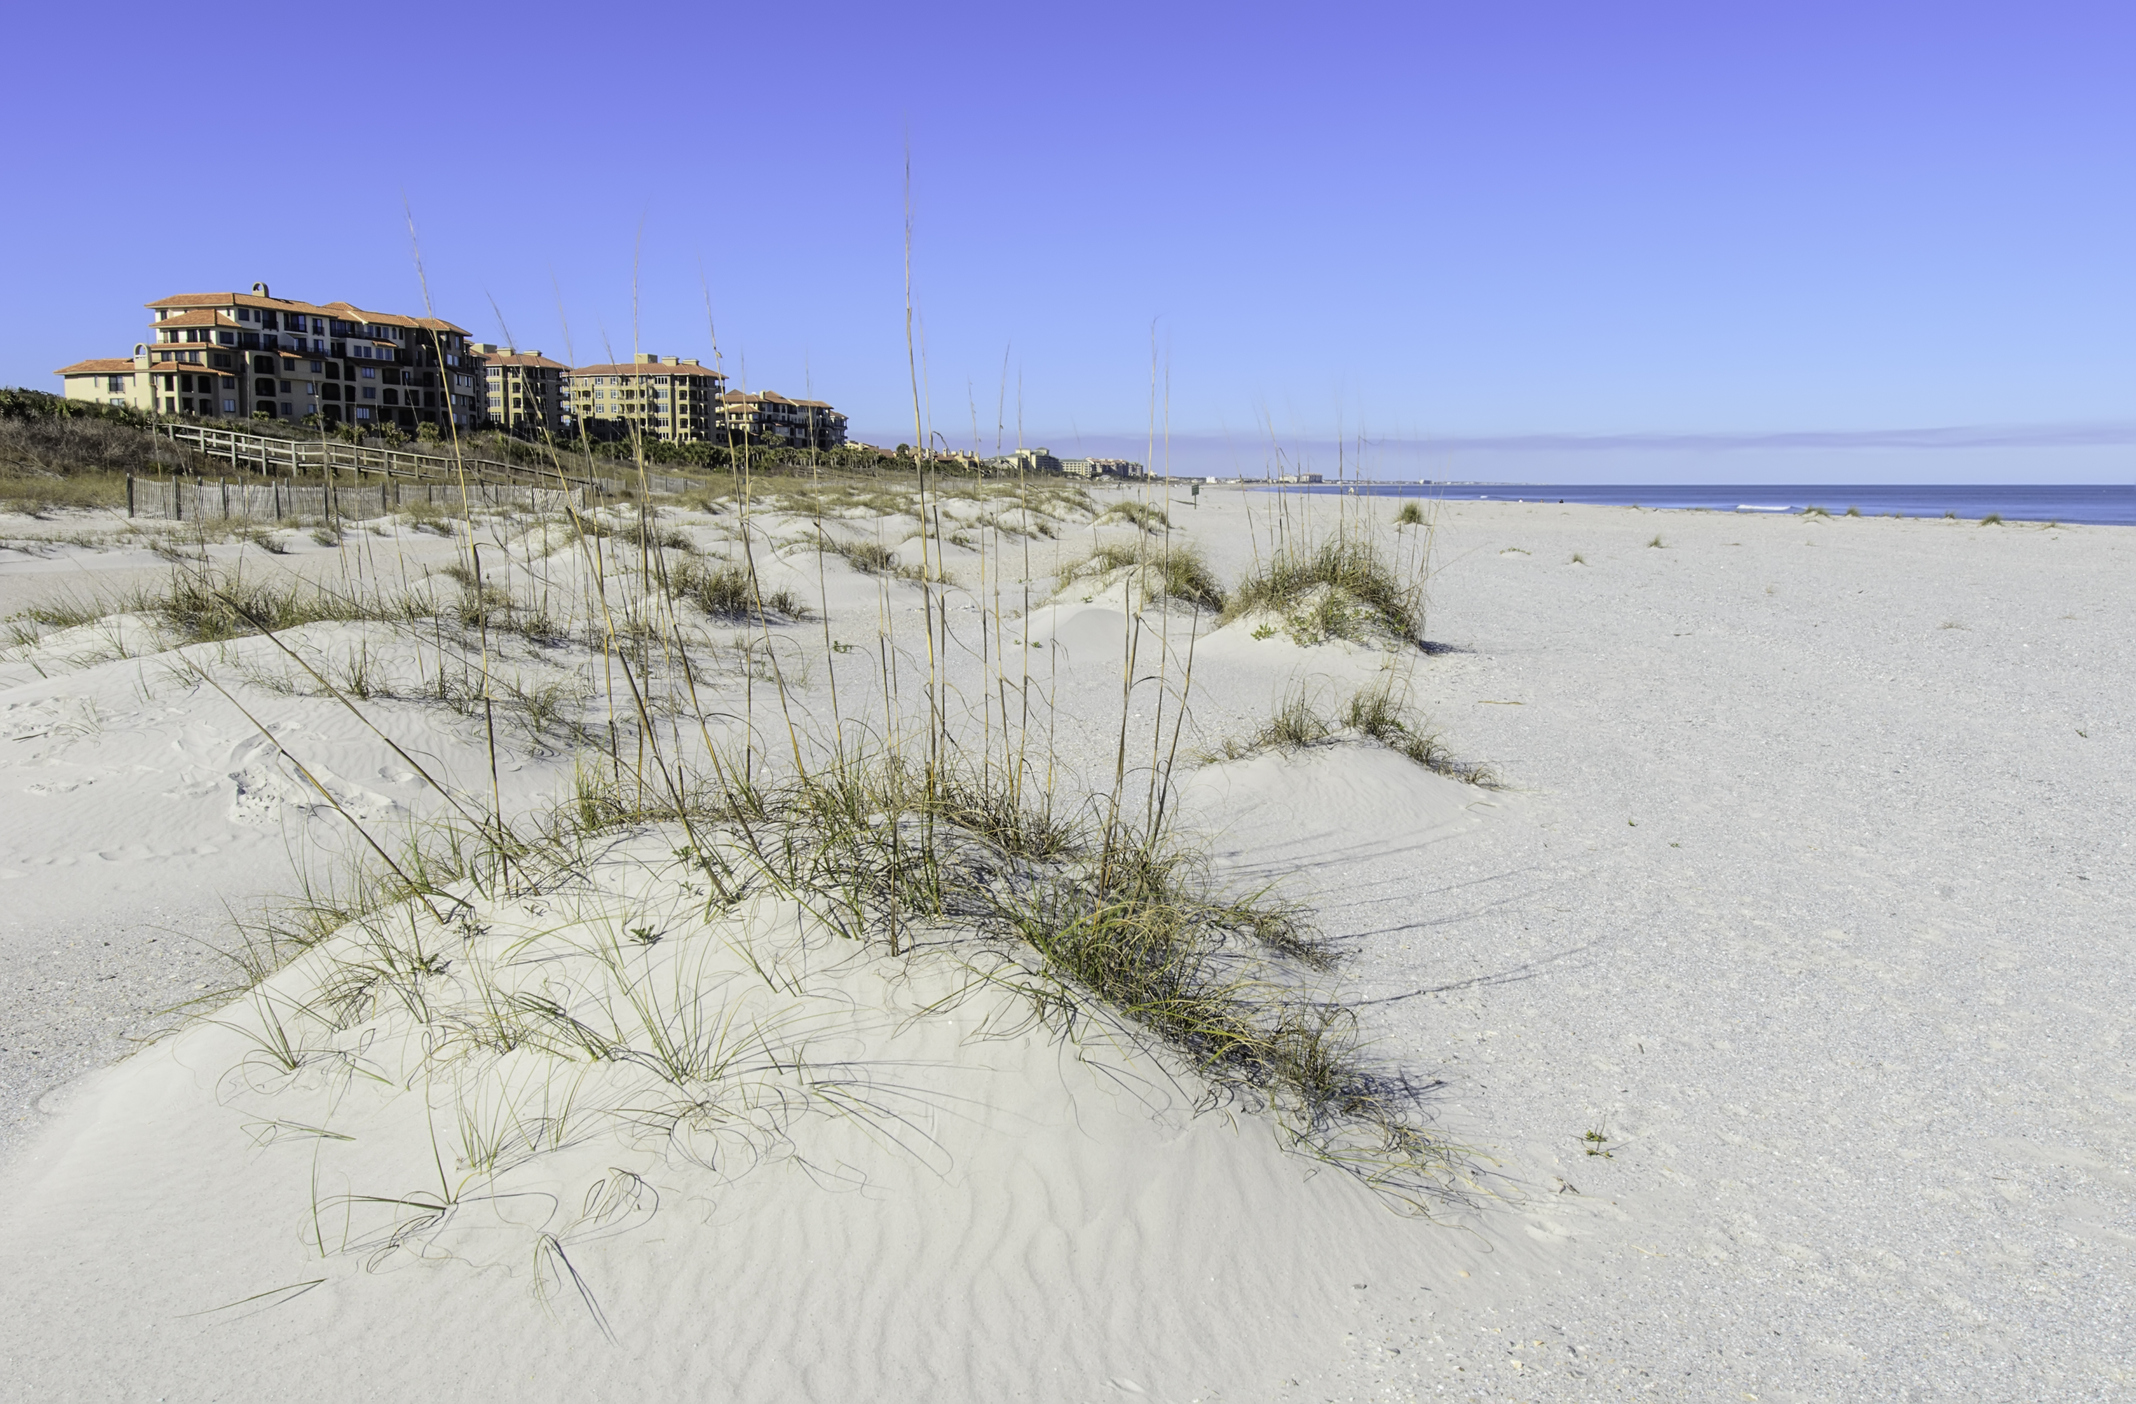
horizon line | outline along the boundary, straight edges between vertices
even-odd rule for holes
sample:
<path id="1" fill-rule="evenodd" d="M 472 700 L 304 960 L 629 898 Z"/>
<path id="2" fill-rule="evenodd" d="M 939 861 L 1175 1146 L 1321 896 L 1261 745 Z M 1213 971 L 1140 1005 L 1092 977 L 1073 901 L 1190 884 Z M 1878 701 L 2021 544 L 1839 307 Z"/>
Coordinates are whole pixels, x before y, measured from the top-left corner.
<path id="1" fill-rule="evenodd" d="M 1875 430 L 1824 430 L 1565 433 L 1400 436 L 1287 434 L 1243 436 L 1221 431 L 1171 432 L 1171 446 L 1275 447 L 1287 454 L 1303 449 L 1363 447 L 1364 451 L 1515 452 L 1701 451 L 1826 449 L 1990 449 L 2136 446 L 2136 420 L 1987 425 L 1967 425 Z M 1056 435 L 1025 433 L 1026 445 L 1047 445 L 1051 441 L 1095 443 L 1111 448 L 1126 443 L 1149 443 L 1147 431 L 1113 433 L 1085 431 Z M 851 435 L 866 442 L 877 442 L 868 430 Z"/>

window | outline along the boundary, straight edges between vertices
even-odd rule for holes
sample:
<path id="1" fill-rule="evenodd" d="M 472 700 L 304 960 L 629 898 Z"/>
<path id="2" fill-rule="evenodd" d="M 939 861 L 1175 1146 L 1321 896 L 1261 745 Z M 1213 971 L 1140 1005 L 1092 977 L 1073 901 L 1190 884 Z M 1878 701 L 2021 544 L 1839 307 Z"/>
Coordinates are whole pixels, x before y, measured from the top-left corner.
<path id="1" fill-rule="evenodd" d="M 369 400 L 377 398 L 377 391 L 375 387 L 367 386 L 362 388 L 362 398 Z"/>
<path id="2" fill-rule="evenodd" d="M 236 400 L 231 398 L 225 398 L 223 401 L 223 409 L 225 413 L 235 413 L 236 409 Z"/>
<path id="3" fill-rule="evenodd" d="M 282 379 L 279 383 L 279 393 L 291 393 L 291 381 Z"/>
<path id="4" fill-rule="evenodd" d="M 372 367 L 360 367 L 359 372 L 360 376 L 367 379 L 376 378 L 377 374 L 376 368 Z"/>

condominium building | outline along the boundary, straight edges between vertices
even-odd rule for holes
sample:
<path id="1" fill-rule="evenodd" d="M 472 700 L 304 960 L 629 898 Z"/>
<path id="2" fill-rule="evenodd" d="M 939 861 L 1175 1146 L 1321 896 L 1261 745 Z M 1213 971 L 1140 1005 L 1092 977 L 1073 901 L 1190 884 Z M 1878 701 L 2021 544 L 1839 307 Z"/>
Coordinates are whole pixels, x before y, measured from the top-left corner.
<path id="1" fill-rule="evenodd" d="M 483 362 L 486 387 L 486 419 L 489 424 L 513 430 L 560 431 L 569 426 L 571 412 L 568 385 L 571 369 L 559 362 L 545 358 L 539 350 L 524 352 L 490 343 L 476 343 L 473 349 Z"/>
<path id="2" fill-rule="evenodd" d="M 772 392 L 729 392 L 719 397 L 718 418 L 722 436 L 728 443 L 749 443 L 835 449 L 845 443 L 847 418 L 823 401 L 791 399 Z"/>
<path id="3" fill-rule="evenodd" d="M 1070 458 L 1059 461 L 1060 471 L 1069 476 L 1089 478 L 1115 477 L 1125 479 L 1139 479 L 1147 476 L 1143 464 L 1131 460 L 1107 458 Z"/>
<path id="4" fill-rule="evenodd" d="M 714 437 L 715 411 L 725 379 L 719 372 L 705 367 L 696 359 L 640 353 L 628 364 L 589 365 L 569 372 L 569 412 L 577 416 L 588 435 L 599 438 L 621 437 L 635 433 L 653 439 L 678 443 L 711 441 Z"/>
<path id="5" fill-rule="evenodd" d="M 66 399 L 142 410 L 149 409 L 148 362 L 145 351 L 132 358 L 110 358 L 85 360 L 59 369 L 53 373 L 63 378 L 63 394 Z M 193 376 L 188 375 L 186 389 L 188 399 L 194 393 Z M 215 391 L 215 376 L 202 376 L 209 384 L 209 394 Z"/>
<path id="6" fill-rule="evenodd" d="M 161 414 L 248 419 L 256 416 L 373 425 L 474 427 L 481 417 L 477 380 L 481 369 L 463 329 L 443 320 L 367 311 L 345 302 L 315 304 L 272 297 L 265 283 L 255 283 L 250 293 L 182 293 L 146 304 L 154 314 L 149 340 L 136 345 L 132 361 L 84 361 L 60 370 L 69 398 L 115 402 Z"/>
<path id="7" fill-rule="evenodd" d="M 1005 472 L 1040 473 L 1057 473 L 1062 471 L 1063 462 L 1044 447 L 1031 448 L 1020 448 L 988 461 L 989 465 Z"/>

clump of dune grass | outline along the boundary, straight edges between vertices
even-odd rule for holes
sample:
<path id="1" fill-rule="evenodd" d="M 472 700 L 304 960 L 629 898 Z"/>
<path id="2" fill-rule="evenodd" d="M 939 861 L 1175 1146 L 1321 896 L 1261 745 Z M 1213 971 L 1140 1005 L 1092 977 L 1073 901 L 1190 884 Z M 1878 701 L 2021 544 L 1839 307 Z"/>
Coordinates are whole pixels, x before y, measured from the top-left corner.
<path id="1" fill-rule="evenodd" d="M 645 520 L 631 522 L 613 532 L 614 538 L 627 544 L 652 549 L 664 549 L 686 554 L 695 554 L 697 549 L 693 540 L 679 529 L 661 527 L 648 516 Z"/>
<path id="2" fill-rule="evenodd" d="M 1382 680 L 1355 693 L 1334 714 L 1320 712 L 1302 690 L 1288 693 L 1268 722 L 1244 738 L 1229 738 L 1202 754 L 1205 761 L 1236 760 L 1267 751 L 1291 751 L 1355 738 L 1384 745 L 1424 768 L 1473 785 L 1495 784 L 1495 772 L 1485 764 L 1457 759 L 1444 745 L 1439 735 L 1397 695 L 1391 682 Z"/>
<path id="3" fill-rule="evenodd" d="M 1404 503 L 1394 517 L 1393 522 L 1398 528 L 1414 526 L 1422 527 L 1428 523 L 1422 508 L 1418 502 L 1412 500 Z"/>
<path id="4" fill-rule="evenodd" d="M 1226 597 L 1220 621 L 1226 623 L 1257 613 L 1276 614 L 1296 641 L 1313 644 L 1331 638 L 1362 641 L 1378 633 L 1407 643 L 1422 643 L 1422 581 L 1403 581 L 1386 557 L 1368 540 L 1335 538 L 1311 548 L 1280 548 L 1262 569 L 1241 580 Z"/>
<path id="5" fill-rule="evenodd" d="M 1827 518 L 1831 515 L 1825 508 L 1812 504 L 1804 507 L 1802 513 L 1803 517 L 1822 517 Z"/>
<path id="6" fill-rule="evenodd" d="M 1267 722 L 1244 738 L 1230 738 L 1220 742 L 1203 756 L 1210 760 L 1235 760 L 1269 750 L 1289 751 L 1317 744 L 1335 734 L 1338 725 L 1317 711 L 1302 691 L 1289 692 Z"/>
<path id="7" fill-rule="evenodd" d="M 996 774 L 879 759 L 849 760 L 761 783 L 733 764 L 650 788 L 628 773 L 582 769 L 573 793 L 556 812 L 527 824 L 432 832 L 394 857 L 371 886 L 311 894 L 293 910 L 252 926 L 232 959 L 252 982 L 352 922 L 362 939 L 341 945 L 303 1016 L 321 1025 L 310 1039 L 277 1034 L 269 1050 L 284 1073 L 332 1055 L 334 1037 L 396 1005 L 438 1026 L 421 1044 L 442 1073 L 469 1047 L 520 1051 L 573 1063 L 625 1060 L 662 1071 L 672 1085 L 672 1106 L 636 1099 L 627 1114 L 633 1126 L 691 1119 L 717 1092 L 722 1073 L 700 1038 L 666 1016 L 595 1027 L 547 994 L 533 1002 L 477 962 L 461 961 L 476 990 L 444 1019 L 431 1015 L 424 982 L 457 958 L 470 934 L 454 927 L 472 892 L 522 901 L 573 883 L 615 834 L 672 833 L 677 874 L 719 911 L 764 893 L 798 901 L 811 918 L 894 959 L 956 954 L 978 983 L 1021 996 L 1034 1017 L 1078 1037 L 1088 1025 L 1137 1037 L 1188 1062 L 1219 1098 L 1271 1116 L 1297 1145 L 1415 1207 L 1442 1191 L 1447 1150 L 1428 1134 L 1406 1084 L 1375 1069 L 1349 1012 L 1315 993 L 1307 976 L 1333 968 L 1337 955 L 1295 904 L 1223 889 L 1195 852 L 1087 810 L 1068 816 Z M 662 935 L 650 924 L 633 937 L 648 946 Z"/>
<path id="8" fill-rule="evenodd" d="M 1092 554 L 1062 570 L 1057 588 L 1064 589 L 1079 576 L 1109 576 L 1117 572 L 1132 571 L 1139 590 L 1151 601 L 1170 600 L 1218 612 L 1224 605 L 1223 590 L 1199 549 L 1186 543 L 1158 543 L 1142 540 L 1131 546 L 1114 543 L 1101 544 Z"/>
<path id="9" fill-rule="evenodd" d="M 1990 512 L 1983 517 L 1980 522 L 1981 526 L 1994 525 L 2003 525 L 2003 516 L 1998 512 Z"/>
<path id="10" fill-rule="evenodd" d="M 810 894 L 808 910 L 854 939 L 875 942 L 892 955 L 961 941 L 1004 948 L 1016 963 L 989 976 L 1021 990 L 1042 1016 L 1072 1030 L 1103 1007 L 1191 1061 L 1213 1083 L 1274 1113 L 1301 1143 L 1380 1183 L 1402 1182 L 1437 1154 L 1397 1085 L 1373 1074 L 1348 1013 L 1311 996 L 1282 967 L 1331 968 L 1335 955 L 1292 904 L 1222 892 L 1201 860 L 1184 848 L 1083 817 L 1067 817 L 1000 780 L 959 768 L 933 774 L 897 760 L 843 763 L 768 785 L 691 787 L 683 801 L 588 775 L 576 795 L 573 823 L 584 833 L 689 818 L 693 832 L 722 836 L 691 850 L 734 893 L 767 879 L 783 892 Z"/>
<path id="11" fill-rule="evenodd" d="M 1857 505 L 1851 505 L 1846 509 L 1845 516 L 1853 518 L 1859 518 L 1863 515 Z"/>
<path id="12" fill-rule="evenodd" d="M 1389 747 L 1420 766 L 1473 785 L 1494 784 L 1496 774 L 1487 764 L 1456 759 L 1433 730 L 1398 697 L 1390 684 L 1383 682 L 1357 692 L 1346 702 L 1342 715 L 1343 724 L 1363 736 Z"/>
<path id="13" fill-rule="evenodd" d="M 1124 500 L 1109 507 L 1097 519 L 1100 523 L 1110 520 L 1124 521 L 1146 532 L 1157 533 L 1170 525 L 1168 514 L 1160 506 L 1137 500 Z"/>
<path id="14" fill-rule="evenodd" d="M 401 621 L 421 611 L 414 602 L 333 592 L 303 580 L 267 581 L 248 579 L 240 572 L 223 573 L 178 571 L 160 593 L 141 592 L 125 599 L 117 611 L 152 615 L 177 638 L 188 643 L 215 642 L 324 622 Z"/>
<path id="15" fill-rule="evenodd" d="M 899 565 L 894 550 L 881 542 L 869 540 L 832 543 L 832 549 L 858 571 L 871 574 L 895 574 Z"/>
<path id="16" fill-rule="evenodd" d="M 668 587 L 672 597 L 687 600 L 711 618 L 731 620 L 751 620 L 772 616 L 793 620 L 807 618 L 808 610 L 790 589 L 764 593 L 747 568 L 734 565 L 714 565 L 688 560 L 667 574 Z"/>

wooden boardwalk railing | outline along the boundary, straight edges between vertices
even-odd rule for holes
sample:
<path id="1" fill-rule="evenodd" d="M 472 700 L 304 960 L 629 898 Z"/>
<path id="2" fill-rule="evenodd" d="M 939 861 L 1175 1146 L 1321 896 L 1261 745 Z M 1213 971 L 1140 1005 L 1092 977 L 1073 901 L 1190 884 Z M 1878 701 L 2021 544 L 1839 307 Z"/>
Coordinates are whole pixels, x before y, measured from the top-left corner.
<path id="1" fill-rule="evenodd" d="M 626 484 L 622 479 L 582 475 L 485 459 L 415 452 L 328 440 L 297 440 L 249 434 L 205 425 L 162 424 L 160 432 L 206 456 L 230 462 L 236 468 L 269 476 L 336 478 L 347 472 L 359 481 L 366 475 L 379 478 L 418 480 L 456 480 L 464 469 L 469 479 L 550 488 L 574 487 L 606 494 L 618 493 Z"/>

